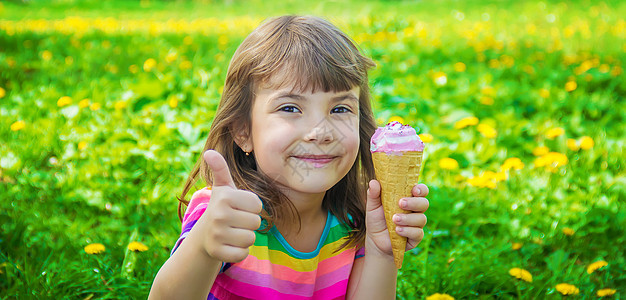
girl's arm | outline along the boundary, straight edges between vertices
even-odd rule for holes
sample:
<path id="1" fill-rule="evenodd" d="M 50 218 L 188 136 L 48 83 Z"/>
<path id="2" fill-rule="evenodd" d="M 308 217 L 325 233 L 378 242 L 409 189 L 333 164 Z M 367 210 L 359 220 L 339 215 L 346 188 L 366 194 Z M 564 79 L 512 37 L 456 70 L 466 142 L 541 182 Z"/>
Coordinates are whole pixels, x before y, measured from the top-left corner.
<path id="1" fill-rule="evenodd" d="M 165 263 L 159 271 L 153 283 L 148 299 L 206 299 L 221 267 L 222 262 L 214 259 L 209 256 L 198 241 L 192 228 L 188 237 L 183 241 L 175 252 Z"/>
<path id="2" fill-rule="evenodd" d="M 397 279 L 397 270 L 394 262 L 388 230 L 380 197 L 380 185 L 378 181 L 371 180 L 367 191 L 366 218 L 365 256 L 355 260 L 350 277 L 347 299 L 395 299 Z M 411 189 L 412 197 L 398 199 L 398 205 L 411 212 L 407 214 L 399 214 L 393 219 L 396 226 L 396 231 L 399 235 L 407 237 L 407 251 L 417 246 L 423 237 L 423 228 L 427 222 L 424 213 L 428 208 L 429 204 L 425 197 L 429 194 L 428 187 L 423 184 L 417 184 Z"/>
<path id="3" fill-rule="evenodd" d="M 364 257 L 355 260 L 350 276 L 347 294 L 347 299 L 395 299 L 397 276 L 397 270 L 393 258 L 389 259 L 388 255 L 383 256 L 377 255 L 371 251 L 367 251 L 367 244 L 366 246 L 366 253 Z"/>
<path id="4" fill-rule="evenodd" d="M 198 220 L 189 232 L 189 234 L 157 273 L 148 299 L 206 299 L 221 267 L 222 262 L 240 262 L 249 255 L 249 248 L 255 241 L 255 230 L 259 228 L 261 221 L 259 214 L 262 209 L 262 203 L 258 196 L 249 191 L 245 191 L 236 189 L 225 160 L 219 153 L 213 150 L 204 152 L 204 157 L 213 173 L 213 184 L 210 200 Z"/>

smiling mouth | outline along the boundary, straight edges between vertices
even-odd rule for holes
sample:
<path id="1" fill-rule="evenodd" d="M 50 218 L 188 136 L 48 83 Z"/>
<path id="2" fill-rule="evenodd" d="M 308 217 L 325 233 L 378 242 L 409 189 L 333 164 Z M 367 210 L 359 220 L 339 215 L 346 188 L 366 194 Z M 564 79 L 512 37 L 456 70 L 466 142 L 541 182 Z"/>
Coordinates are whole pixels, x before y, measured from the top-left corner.
<path id="1" fill-rule="evenodd" d="M 331 162 L 335 159 L 339 157 L 338 156 L 330 155 L 296 155 L 291 157 L 313 164 L 314 167 L 319 168 Z"/>

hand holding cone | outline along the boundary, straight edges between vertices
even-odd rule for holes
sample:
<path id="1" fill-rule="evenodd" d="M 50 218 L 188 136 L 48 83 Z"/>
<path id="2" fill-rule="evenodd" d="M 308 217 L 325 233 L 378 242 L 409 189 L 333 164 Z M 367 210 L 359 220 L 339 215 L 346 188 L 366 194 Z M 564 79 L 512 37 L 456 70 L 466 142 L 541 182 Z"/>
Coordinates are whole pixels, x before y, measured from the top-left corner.
<path id="1" fill-rule="evenodd" d="M 423 154 L 424 145 L 412 127 L 395 122 L 391 122 L 385 128 L 379 128 L 373 136 L 371 144 L 372 157 L 377 179 L 381 186 L 381 201 L 383 206 L 387 227 L 391 240 L 394 259 L 397 269 L 401 268 L 408 238 L 396 234 L 396 226 L 392 219 L 395 214 L 402 214 L 411 212 L 400 208 L 399 200 L 404 197 L 412 197 L 411 191 L 414 185 L 418 182 Z"/>

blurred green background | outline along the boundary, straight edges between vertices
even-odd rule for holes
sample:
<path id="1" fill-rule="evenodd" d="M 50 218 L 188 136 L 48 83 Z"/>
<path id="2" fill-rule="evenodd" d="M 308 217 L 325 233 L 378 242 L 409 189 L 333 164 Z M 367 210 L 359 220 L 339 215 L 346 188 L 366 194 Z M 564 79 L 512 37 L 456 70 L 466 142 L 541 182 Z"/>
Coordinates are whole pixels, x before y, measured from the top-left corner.
<path id="1" fill-rule="evenodd" d="M 626 3 L 622 1 L 293 1 L 3 1 L 0 9 L 0 298 L 51 298 L 92 299 L 146 298 L 155 274 L 166 259 L 180 231 L 176 197 L 199 155 L 216 109 L 230 57 L 243 38 L 265 18 L 289 13 L 318 15 L 327 18 L 351 36 L 378 65 L 370 76 L 376 118 L 380 126 L 393 119 L 415 126 L 427 144 L 422 179 L 431 189 L 425 241 L 407 255 L 398 283 L 398 299 L 435 299 L 443 294 L 459 299 L 478 298 L 559 299 L 569 289 L 585 300 L 609 294 L 619 300 L 626 294 L 626 235 L 624 149 L 626 80 L 623 70 L 626 59 Z"/>

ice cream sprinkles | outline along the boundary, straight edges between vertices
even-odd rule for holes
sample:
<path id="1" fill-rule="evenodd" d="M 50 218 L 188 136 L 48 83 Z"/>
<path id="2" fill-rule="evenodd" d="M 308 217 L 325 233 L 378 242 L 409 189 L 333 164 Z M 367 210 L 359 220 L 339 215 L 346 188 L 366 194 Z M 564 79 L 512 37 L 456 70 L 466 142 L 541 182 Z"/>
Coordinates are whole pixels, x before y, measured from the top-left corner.
<path id="1" fill-rule="evenodd" d="M 370 148 L 372 155 L 376 176 L 381 185 L 381 198 L 388 230 L 391 238 L 394 261 L 397 268 L 401 268 L 408 239 L 397 234 L 395 230 L 395 225 L 392 219 L 394 214 L 411 212 L 400 208 L 399 200 L 404 197 L 412 197 L 411 191 L 414 185 L 418 182 L 424 148 L 424 144 L 411 126 L 403 125 L 398 122 L 392 122 L 383 127 L 378 128 L 372 137 Z"/>

